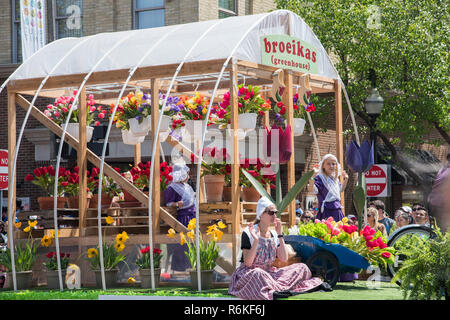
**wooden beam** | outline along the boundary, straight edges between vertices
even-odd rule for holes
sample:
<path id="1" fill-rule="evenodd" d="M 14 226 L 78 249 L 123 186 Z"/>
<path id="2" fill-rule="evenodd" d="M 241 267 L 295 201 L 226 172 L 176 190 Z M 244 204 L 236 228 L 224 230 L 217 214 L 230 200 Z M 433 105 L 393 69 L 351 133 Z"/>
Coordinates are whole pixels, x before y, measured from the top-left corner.
<path id="1" fill-rule="evenodd" d="M 343 125 L 342 102 L 342 93 L 341 95 L 342 88 L 340 82 L 337 80 L 335 80 L 335 108 L 336 130 L 336 156 L 340 165 L 341 165 L 343 170 L 344 162 L 344 153 L 343 132 Z M 341 204 L 343 208 L 343 212 L 345 215 L 345 201 L 344 190 L 341 193 Z"/>
<path id="2" fill-rule="evenodd" d="M 141 143 L 139 143 L 134 146 L 134 166 L 137 167 L 137 166 L 141 161 L 142 157 L 141 154 Z"/>
<path id="3" fill-rule="evenodd" d="M 220 72 L 226 59 L 213 59 L 215 60 L 188 62 L 184 63 L 183 67 L 180 71 L 178 75 L 183 76 L 203 74 L 214 73 Z M 172 77 L 180 63 L 166 65 L 143 67 L 137 69 L 132 78 L 132 81 L 149 79 L 150 77 L 155 78 L 159 78 Z M 86 86 L 97 84 L 111 83 L 124 81 L 128 77 L 130 69 L 125 69 L 94 72 L 86 82 Z M 88 73 L 77 74 L 57 76 L 50 77 L 45 84 L 45 89 L 61 88 L 68 87 L 75 87 L 80 85 Z M 35 78 L 31 79 L 15 80 L 10 82 L 8 87 L 13 91 L 32 90 L 37 89 L 44 78 Z"/>
<path id="4" fill-rule="evenodd" d="M 231 208 L 233 220 L 232 225 L 232 264 L 235 269 L 237 266 L 237 252 L 240 233 L 241 220 L 240 203 L 240 189 L 239 172 L 240 168 L 239 155 L 239 143 L 237 134 L 239 126 L 238 121 L 238 95 L 235 84 L 237 84 L 237 65 L 233 62 L 230 73 L 230 84 L 229 82 L 231 98 L 230 100 L 231 104 L 231 128 L 233 133 L 232 138 L 232 151 L 231 189 L 231 201 L 232 203 Z"/>
<path id="5" fill-rule="evenodd" d="M 156 130 L 159 118 L 159 93 L 160 89 L 159 84 L 159 80 L 152 78 L 150 82 L 151 84 L 151 100 L 152 136 L 152 142 L 157 141 L 155 150 L 152 150 L 154 157 L 150 160 L 153 162 L 154 170 L 153 179 L 152 186 L 153 184 L 152 201 L 152 212 L 153 232 L 154 234 L 159 231 L 160 221 L 160 193 L 161 195 L 160 186 L 160 159 L 159 138 L 159 134 L 156 133 Z"/>
<path id="6" fill-rule="evenodd" d="M 293 119 L 293 96 L 294 92 L 293 87 L 293 74 L 290 70 L 286 70 L 284 74 L 285 75 L 284 82 L 286 86 L 282 96 L 283 102 L 287 109 L 287 116 L 286 120 L 287 124 L 291 126 L 292 130 L 294 126 Z M 295 182 L 295 159 L 294 138 L 292 133 L 290 138 L 293 152 L 287 164 L 287 189 L 290 190 L 294 186 Z M 288 205 L 289 219 L 289 226 L 292 226 L 296 224 L 296 214 L 295 201 L 293 201 Z"/>
<path id="7" fill-rule="evenodd" d="M 13 172 L 12 168 L 14 160 L 14 156 L 16 149 L 16 109 L 16 93 L 8 91 L 7 95 L 8 99 L 8 177 L 12 177 Z M 9 205 L 9 200 L 12 199 L 12 208 L 11 208 L 13 216 L 9 223 L 16 221 L 16 185 L 17 175 L 14 180 L 8 179 L 8 207 Z M 12 235 L 10 234 L 8 226 L 8 239 L 14 239 L 14 230 Z M 10 243 L 8 242 L 8 248 Z M 9 207 L 8 212 L 9 214 Z"/>
<path id="8" fill-rule="evenodd" d="M 86 174 L 87 166 L 87 159 L 86 155 L 87 149 L 86 124 L 87 119 L 86 100 L 86 90 L 84 86 L 80 93 L 78 109 L 79 125 L 79 141 L 80 147 L 77 153 L 77 162 L 79 169 L 79 227 L 81 236 L 85 236 L 86 217 L 87 201 L 87 172 Z"/>

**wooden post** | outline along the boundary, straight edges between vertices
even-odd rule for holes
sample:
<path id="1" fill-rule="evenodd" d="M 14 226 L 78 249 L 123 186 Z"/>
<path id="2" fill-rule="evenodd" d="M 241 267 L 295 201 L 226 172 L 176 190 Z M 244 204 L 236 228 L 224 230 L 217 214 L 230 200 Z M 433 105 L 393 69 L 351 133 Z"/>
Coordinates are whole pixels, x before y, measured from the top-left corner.
<path id="1" fill-rule="evenodd" d="M 14 159 L 14 155 L 16 150 L 16 96 L 15 92 L 10 92 L 9 89 L 7 94 L 8 98 L 8 177 L 12 177 L 12 168 Z M 17 176 L 13 182 L 10 178 L 8 181 L 8 207 L 10 199 L 12 199 L 12 208 L 13 218 L 8 223 L 15 222 L 16 216 L 16 184 Z M 13 239 L 14 235 L 14 230 L 12 235 L 9 232 L 9 226 L 8 229 L 8 239 Z M 8 242 L 8 248 L 9 246 L 10 242 Z M 12 281 L 11 286 L 12 288 Z M 8 210 L 9 213 L 9 207 Z"/>
<path id="2" fill-rule="evenodd" d="M 336 130 L 336 157 L 343 170 L 344 168 L 343 133 L 343 125 L 342 102 L 342 96 L 341 91 L 342 89 L 339 80 L 335 80 L 335 86 L 334 84 L 335 94 L 335 108 Z M 341 193 L 341 199 L 342 209 L 345 216 L 345 203 L 344 190 Z"/>
<path id="3" fill-rule="evenodd" d="M 77 164 L 79 168 L 79 233 L 82 237 L 85 235 L 87 207 L 87 176 L 86 172 L 87 168 L 87 149 L 86 126 L 87 117 L 86 102 L 86 91 L 84 86 L 80 92 L 78 108 L 79 112 L 78 114 L 79 120 L 79 147 L 77 151 Z"/>
<path id="4" fill-rule="evenodd" d="M 134 146 L 134 165 L 136 168 L 141 161 L 141 143 L 139 143 Z M 153 123 L 153 120 L 152 121 Z"/>
<path id="5" fill-rule="evenodd" d="M 231 128 L 233 133 L 232 138 L 232 159 L 231 182 L 231 200 L 232 222 L 232 264 L 235 269 L 237 266 L 237 250 L 239 238 L 241 230 L 240 194 L 239 175 L 240 166 L 239 165 L 239 149 L 237 132 L 238 134 L 238 97 L 236 88 L 234 84 L 237 83 L 237 65 L 233 62 L 230 73 L 231 113 Z"/>
<path id="6" fill-rule="evenodd" d="M 293 119 L 293 78 L 292 71 L 288 70 L 285 70 L 284 82 L 286 86 L 282 96 L 283 102 L 286 107 L 287 115 L 286 119 L 287 125 L 290 125 L 292 130 L 294 126 Z M 292 133 L 291 138 L 292 150 L 292 154 L 287 164 L 287 186 L 289 191 L 295 184 L 295 159 L 294 138 Z M 296 210 L 295 201 L 293 201 L 288 205 L 289 221 L 289 226 L 293 226 L 296 222 Z"/>
<path id="7" fill-rule="evenodd" d="M 154 156 L 151 160 L 154 166 L 153 180 L 152 185 L 153 185 L 151 197 L 152 197 L 152 214 L 153 232 L 154 234 L 159 233 L 160 217 L 160 161 L 159 138 L 159 134 L 156 134 L 156 130 L 159 118 L 159 94 L 160 84 L 158 79 L 151 78 L 151 104 L 152 126 L 152 141 L 157 140 L 156 146 L 156 150 L 154 150 Z"/>
<path id="8" fill-rule="evenodd" d="M 269 111 L 265 111 L 267 112 L 264 112 L 263 123 L 264 126 L 268 128 L 269 128 L 270 124 L 270 122 Z M 262 87 L 263 91 L 262 96 L 266 101 L 268 98 L 268 96 L 267 91 L 264 90 L 268 88 L 264 86 Z M 266 190 L 270 196 L 271 193 L 271 189 L 269 183 L 266 187 Z"/>

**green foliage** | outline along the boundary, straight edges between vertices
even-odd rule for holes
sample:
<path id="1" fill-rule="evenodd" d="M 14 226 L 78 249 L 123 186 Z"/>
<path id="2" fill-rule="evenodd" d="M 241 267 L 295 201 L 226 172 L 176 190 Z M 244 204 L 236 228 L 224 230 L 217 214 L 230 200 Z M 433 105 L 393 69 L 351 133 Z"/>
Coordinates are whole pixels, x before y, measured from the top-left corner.
<path id="1" fill-rule="evenodd" d="M 30 235 L 29 239 L 24 244 L 20 242 L 15 246 L 14 254 L 15 262 L 15 272 L 29 271 L 33 269 L 32 268 L 36 260 L 36 254 L 38 245 L 38 241 L 33 240 Z M 5 266 L 8 272 L 12 272 L 11 251 L 8 247 L 4 252 L 0 253 L 0 265 Z"/>
<path id="2" fill-rule="evenodd" d="M 429 136 L 430 129 L 438 127 L 445 132 L 450 132 L 449 74 L 450 58 L 449 2 L 438 0 L 407 0 L 403 1 L 381 0 L 328 0 L 276 0 L 277 8 L 290 10 L 299 15 L 313 31 L 329 54 L 346 87 L 352 105 L 355 110 L 364 113 L 364 101 L 368 95 L 371 84 L 368 78 L 369 70 L 373 69 L 377 76 L 376 85 L 384 101 L 384 108 L 376 123 L 376 129 L 385 134 L 393 134 L 400 137 L 391 143 L 412 147 L 417 143 L 442 144 L 442 139 L 437 139 Z M 318 111 L 326 107 L 326 101 L 312 101 Z M 326 122 L 315 122 L 322 128 Z"/>
<path id="3" fill-rule="evenodd" d="M 435 238 L 421 238 L 416 235 L 406 238 L 407 242 L 404 242 L 398 252 L 401 255 L 405 256 L 402 264 L 392 280 L 392 283 L 401 279 L 401 288 L 404 299 L 418 300 L 416 299 L 431 300 L 448 298 L 448 292 L 450 288 L 450 263 L 450 235 L 448 231 L 444 234 L 437 228 Z"/>
<path id="4" fill-rule="evenodd" d="M 104 241 L 103 246 L 104 269 L 105 270 L 111 270 L 115 268 L 120 262 L 125 260 L 126 256 L 119 253 L 116 249 L 116 244 L 112 243 L 112 244 L 105 243 Z M 87 258 L 90 263 L 91 270 L 100 270 L 100 254 L 95 254 Z"/>
<path id="5" fill-rule="evenodd" d="M 200 270 L 212 270 L 215 268 L 217 259 L 219 254 L 219 249 L 216 245 L 215 241 L 204 241 L 200 236 L 199 240 L 200 256 Z M 189 251 L 185 253 L 189 260 L 193 269 L 196 269 L 197 263 L 197 254 L 195 242 L 187 241 Z"/>

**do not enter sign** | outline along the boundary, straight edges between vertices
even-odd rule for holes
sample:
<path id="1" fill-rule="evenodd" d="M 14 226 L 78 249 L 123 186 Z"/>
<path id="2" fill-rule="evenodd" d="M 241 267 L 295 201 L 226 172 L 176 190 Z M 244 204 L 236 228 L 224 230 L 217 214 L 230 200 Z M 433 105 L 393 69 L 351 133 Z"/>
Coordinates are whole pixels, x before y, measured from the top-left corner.
<path id="1" fill-rule="evenodd" d="M 369 171 L 365 173 L 366 183 L 366 192 L 368 197 L 390 197 L 390 166 L 382 164 L 373 165 Z"/>
<path id="2" fill-rule="evenodd" d="M 8 188 L 8 150 L 0 150 L 0 190 L 7 190 Z"/>

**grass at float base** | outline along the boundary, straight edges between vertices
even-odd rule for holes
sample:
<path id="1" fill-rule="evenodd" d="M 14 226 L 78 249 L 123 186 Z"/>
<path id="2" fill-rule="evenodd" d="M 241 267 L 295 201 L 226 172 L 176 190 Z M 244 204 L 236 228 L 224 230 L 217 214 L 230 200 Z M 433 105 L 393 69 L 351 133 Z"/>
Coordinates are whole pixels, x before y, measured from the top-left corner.
<path id="1" fill-rule="evenodd" d="M 26 290 L 20 290 L 16 292 L 9 289 L 4 289 L 0 290 L 0 300 L 50 300 L 57 299 L 80 300 L 97 300 L 100 295 L 125 295 L 129 296 L 136 295 L 165 296 L 179 296 L 196 298 L 197 297 L 224 298 L 234 298 L 228 294 L 228 288 L 220 288 L 202 291 L 202 292 L 193 291 L 187 287 L 164 287 L 158 288 L 153 292 L 149 289 L 142 289 L 138 287 L 115 288 L 104 291 L 96 288 L 82 288 L 78 290 L 71 290 L 65 289 L 62 293 L 58 290 L 50 290 L 43 287 Z M 332 292 L 317 292 L 302 294 L 288 298 L 287 300 L 404 300 L 398 285 L 387 282 L 383 282 L 373 283 L 365 281 L 356 281 L 354 282 L 341 282 L 337 283 Z"/>

